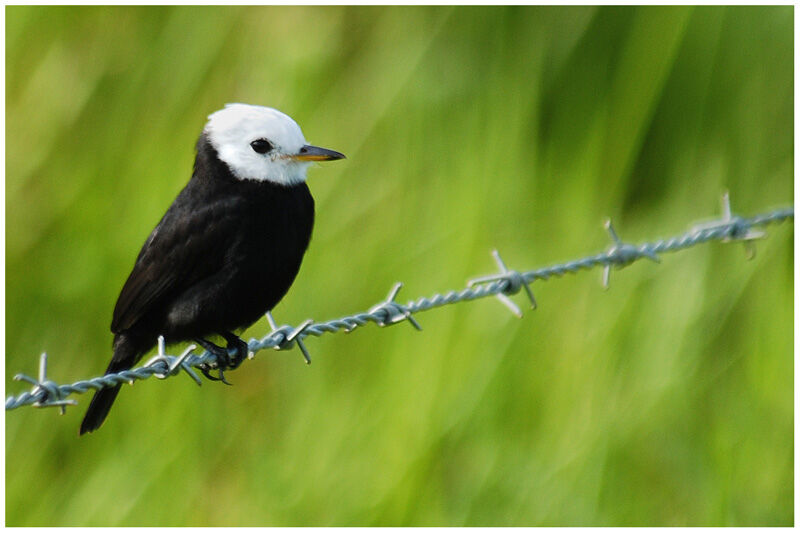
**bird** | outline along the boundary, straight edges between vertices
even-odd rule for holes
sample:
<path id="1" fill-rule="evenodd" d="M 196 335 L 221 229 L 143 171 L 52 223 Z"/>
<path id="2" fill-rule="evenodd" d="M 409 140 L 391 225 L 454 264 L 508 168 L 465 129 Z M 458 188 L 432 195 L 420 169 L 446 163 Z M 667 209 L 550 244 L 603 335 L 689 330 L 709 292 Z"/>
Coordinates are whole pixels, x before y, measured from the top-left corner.
<path id="1" fill-rule="evenodd" d="M 163 337 L 168 344 L 193 340 L 217 357 L 218 378 L 208 374 L 209 367 L 202 369 L 208 378 L 225 381 L 223 371 L 236 368 L 248 354 L 248 345 L 234 332 L 248 327 L 268 312 L 286 295 L 297 274 L 311 238 L 315 215 L 314 201 L 305 180 L 308 167 L 315 162 L 345 159 L 343 153 L 307 144 L 299 125 L 288 115 L 269 107 L 232 102 L 210 115 L 197 142 L 193 174 L 144 243 L 116 302 L 111 323 L 113 355 L 104 374 L 130 369 Z M 79 435 L 97 430 L 104 421 L 122 386 L 118 384 L 95 392 L 80 427 Z M 218 336 L 227 341 L 224 348 L 208 339 Z"/>

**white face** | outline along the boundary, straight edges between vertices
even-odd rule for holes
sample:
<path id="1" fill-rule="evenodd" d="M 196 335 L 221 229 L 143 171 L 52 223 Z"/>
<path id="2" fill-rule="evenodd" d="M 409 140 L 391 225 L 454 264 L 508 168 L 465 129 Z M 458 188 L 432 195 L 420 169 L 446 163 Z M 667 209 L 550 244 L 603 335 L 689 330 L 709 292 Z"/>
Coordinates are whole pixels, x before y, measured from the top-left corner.
<path id="1" fill-rule="evenodd" d="M 221 160 L 226 163 L 237 178 L 243 180 L 267 181 L 282 185 L 293 185 L 305 181 L 307 169 L 311 162 L 292 158 L 300 154 L 306 143 L 305 138 L 296 122 L 288 116 L 274 109 L 260 106 L 235 103 L 226 105 L 224 109 L 217 111 L 210 115 L 204 130 Z"/>

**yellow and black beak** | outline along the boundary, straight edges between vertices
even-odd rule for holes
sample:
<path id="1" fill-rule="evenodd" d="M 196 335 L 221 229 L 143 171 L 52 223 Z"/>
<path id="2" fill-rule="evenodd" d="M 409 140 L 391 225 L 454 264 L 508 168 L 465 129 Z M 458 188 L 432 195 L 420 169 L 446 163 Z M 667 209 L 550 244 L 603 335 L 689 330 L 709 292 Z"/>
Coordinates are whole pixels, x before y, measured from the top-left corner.
<path id="1" fill-rule="evenodd" d="M 326 161 L 344 159 L 346 155 L 335 151 L 323 148 L 309 145 L 305 145 L 300 149 L 299 153 L 290 156 L 291 159 L 299 161 Z"/>

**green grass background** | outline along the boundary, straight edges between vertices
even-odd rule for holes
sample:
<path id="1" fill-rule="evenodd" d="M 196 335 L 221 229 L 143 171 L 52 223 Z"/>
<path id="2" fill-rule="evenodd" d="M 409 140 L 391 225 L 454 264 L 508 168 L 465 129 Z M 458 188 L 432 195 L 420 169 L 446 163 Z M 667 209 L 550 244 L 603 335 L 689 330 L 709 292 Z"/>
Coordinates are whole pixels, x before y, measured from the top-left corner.
<path id="1" fill-rule="evenodd" d="M 146 236 L 189 177 L 195 141 L 209 113 L 234 100 L 272 106 L 294 116 L 311 142 L 342 151 L 349 159 L 310 170 L 309 184 L 317 202 L 317 227 L 299 277 L 274 314 L 280 323 L 328 319 L 366 309 L 403 280 L 402 300 L 464 286 L 466 278 L 495 271 L 489 252 L 497 247 L 510 267 L 527 269 L 596 252 L 609 245 L 601 221 L 610 215 L 622 237 L 633 242 L 671 235 L 719 212 L 719 194 L 730 189 L 734 210 L 746 215 L 793 202 L 793 7 L 779 7 L 281 8 L 6 7 L 6 392 L 26 389 L 10 379 L 19 370 L 35 376 L 40 352 L 50 353 L 50 378 L 66 383 L 101 374 L 110 356 L 110 319 L 116 297 Z M 493 298 L 419 314 L 422 334 L 405 324 L 307 340 L 315 362 L 306 368 L 298 352 L 265 352 L 230 375 L 234 388 L 208 382 L 199 388 L 184 376 L 126 386 L 102 431 L 79 439 L 76 432 L 89 397 L 61 418 L 56 410 L 20 409 L 6 413 L 6 522 L 15 525 L 793 525 L 793 228 L 773 227 L 751 262 L 740 245 L 710 244 L 613 272 L 610 291 L 602 291 L 599 270 L 533 285 L 540 307 L 519 321 Z M 264 320 L 245 333 L 247 339 L 269 331 Z"/>

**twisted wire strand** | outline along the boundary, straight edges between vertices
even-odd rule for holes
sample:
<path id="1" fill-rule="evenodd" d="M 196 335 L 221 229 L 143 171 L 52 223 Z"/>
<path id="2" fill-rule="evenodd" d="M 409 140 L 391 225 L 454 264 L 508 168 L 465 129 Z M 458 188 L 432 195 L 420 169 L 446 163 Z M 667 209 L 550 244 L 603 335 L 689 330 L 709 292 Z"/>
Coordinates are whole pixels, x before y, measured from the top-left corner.
<path id="1" fill-rule="evenodd" d="M 727 195 L 723 199 L 723 217 L 719 220 L 695 226 L 688 231 L 673 237 L 635 245 L 627 244 L 619 240 L 610 223 L 606 224 L 614 244 L 606 251 L 578 259 L 520 273 L 506 268 L 496 252 L 495 259 L 502 270 L 499 274 L 474 280 L 465 288 L 418 298 L 403 305 L 396 302 L 395 297 L 401 285 L 397 284 L 386 300 L 375 305 L 370 310 L 318 323 L 307 321 L 299 327 L 273 326 L 273 331 L 261 339 L 251 339 L 247 345 L 252 354 L 270 348 L 285 350 L 298 345 L 310 363 L 310 359 L 302 341 L 309 336 L 319 337 L 327 333 L 349 332 L 372 323 L 385 327 L 405 320 L 421 330 L 412 315 L 443 306 L 493 296 L 505 298 L 504 303 L 514 310 L 515 304 L 505 297 L 525 288 L 534 307 L 535 302 L 527 284 L 537 280 L 543 281 L 600 267 L 624 267 L 644 258 L 658 261 L 658 254 L 679 251 L 714 240 L 726 242 L 741 241 L 747 242 L 765 236 L 753 228 L 780 223 L 794 218 L 794 207 L 781 208 L 746 218 L 731 215 Z M 19 373 L 15 378 L 32 384 L 31 390 L 6 398 L 5 407 L 6 411 L 27 405 L 42 407 L 58 407 L 63 411 L 66 405 L 74 405 L 75 401 L 66 399 L 69 395 L 81 393 L 145 379 L 155 376 L 162 379 L 185 372 L 200 385 L 200 379 L 192 369 L 200 367 L 216 367 L 216 356 L 206 351 L 200 354 L 194 354 L 192 345 L 179 356 L 165 355 L 163 339 L 160 339 L 158 353 L 141 367 L 62 385 L 46 379 L 46 354 L 42 354 L 39 380 Z"/>

